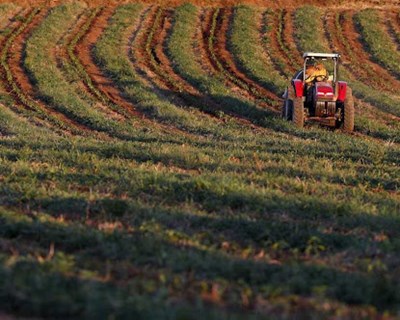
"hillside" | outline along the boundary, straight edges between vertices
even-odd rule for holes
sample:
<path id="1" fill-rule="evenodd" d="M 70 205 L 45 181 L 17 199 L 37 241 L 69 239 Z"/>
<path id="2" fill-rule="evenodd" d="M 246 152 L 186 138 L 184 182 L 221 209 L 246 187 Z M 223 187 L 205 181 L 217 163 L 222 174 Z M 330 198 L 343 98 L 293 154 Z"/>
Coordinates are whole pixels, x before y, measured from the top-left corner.
<path id="1" fill-rule="evenodd" d="M 196 5 L 173 1 L 139 3 L 92 1 L 0 2 L 0 302 L 0 317 L 140 319 L 392 319 L 400 314 L 400 16 L 399 1 L 327 1 L 323 7 L 319 1 L 263 1 L 198 1 Z M 301 68 L 304 51 L 339 52 L 343 55 L 340 75 L 354 90 L 356 114 L 355 132 L 351 134 L 312 124 L 301 130 L 280 118 L 281 96 L 292 75 Z"/>

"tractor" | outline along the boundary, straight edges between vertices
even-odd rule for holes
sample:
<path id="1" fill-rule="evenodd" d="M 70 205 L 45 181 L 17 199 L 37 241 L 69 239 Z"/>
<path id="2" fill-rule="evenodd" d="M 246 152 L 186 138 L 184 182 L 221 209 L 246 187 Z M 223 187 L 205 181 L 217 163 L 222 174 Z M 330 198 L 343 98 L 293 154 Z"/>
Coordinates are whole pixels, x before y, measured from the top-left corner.
<path id="1" fill-rule="evenodd" d="M 343 81 L 338 81 L 338 71 L 340 56 L 338 53 L 317 53 L 307 52 L 303 54 L 304 63 L 303 68 L 294 75 L 289 86 L 286 90 L 283 96 L 284 100 L 282 108 L 282 117 L 287 120 L 291 121 L 298 127 L 303 127 L 306 121 L 316 121 L 323 125 L 335 128 L 343 127 L 343 131 L 350 132 L 354 131 L 354 102 L 351 88 Z"/>

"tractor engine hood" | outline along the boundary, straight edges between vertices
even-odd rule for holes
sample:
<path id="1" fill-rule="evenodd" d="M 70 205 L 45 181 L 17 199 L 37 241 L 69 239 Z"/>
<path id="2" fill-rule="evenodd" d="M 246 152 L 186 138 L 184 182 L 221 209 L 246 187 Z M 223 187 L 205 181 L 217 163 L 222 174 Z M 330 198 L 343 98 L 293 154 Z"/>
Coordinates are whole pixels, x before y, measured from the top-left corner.
<path id="1" fill-rule="evenodd" d="M 335 95 L 333 86 L 330 83 L 326 82 L 316 82 L 315 85 L 315 97 L 318 99 L 326 99 L 333 100 Z"/>

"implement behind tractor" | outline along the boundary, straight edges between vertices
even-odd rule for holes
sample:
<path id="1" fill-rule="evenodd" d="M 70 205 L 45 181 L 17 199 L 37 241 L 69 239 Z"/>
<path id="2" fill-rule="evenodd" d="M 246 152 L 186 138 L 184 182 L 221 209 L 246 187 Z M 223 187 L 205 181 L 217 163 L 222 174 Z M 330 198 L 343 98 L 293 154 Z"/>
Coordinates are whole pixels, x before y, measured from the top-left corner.
<path id="1" fill-rule="evenodd" d="M 283 95 L 284 99 L 282 110 L 282 117 L 293 122 L 297 127 L 303 127 L 306 121 L 316 121 L 324 125 L 337 128 L 342 127 L 346 131 L 351 133 L 354 129 L 354 103 L 351 88 L 343 81 L 338 81 L 338 68 L 340 55 L 336 53 L 312 53 L 308 52 L 303 54 L 304 62 L 303 69 L 297 72 L 291 81 L 291 83 Z"/>

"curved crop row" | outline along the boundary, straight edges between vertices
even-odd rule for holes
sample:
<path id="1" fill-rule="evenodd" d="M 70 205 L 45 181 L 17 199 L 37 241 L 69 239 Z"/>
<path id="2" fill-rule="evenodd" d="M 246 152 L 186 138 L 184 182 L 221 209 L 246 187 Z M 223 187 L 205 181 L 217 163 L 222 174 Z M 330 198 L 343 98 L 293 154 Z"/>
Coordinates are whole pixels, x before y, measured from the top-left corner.
<path id="1" fill-rule="evenodd" d="M 77 3 L 60 5 L 54 8 L 26 42 L 26 57 L 24 64 L 35 84 L 40 98 L 62 113 L 93 130 L 109 134 L 109 135 L 123 139 L 127 139 L 136 135 L 135 128 L 126 123 L 122 123 L 106 118 L 106 114 L 98 110 L 91 107 L 90 103 L 78 95 L 78 85 L 68 82 L 64 77 L 62 71 L 58 68 L 56 58 L 52 51 L 62 36 L 65 30 L 72 25 L 75 18 L 82 12 L 83 7 Z"/>
<path id="2" fill-rule="evenodd" d="M 398 52 L 389 35 L 387 34 L 381 29 L 379 16 L 376 11 L 369 9 L 360 12 L 355 15 L 355 18 L 366 46 L 376 60 L 392 72 L 400 79 L 400 53 Z"/>
<path id="3" fill-rule="evenodd" d="M 91 70 L 87 70 L 80 64 L 76 55 L 71 60 L 71 43 L 76 39 L 76 35 L 81 33 L 81 31 L 90 32 L 90 28 L 88 28 L 88 20 L 92 20 L 98 16 L 93 17 L 93 10 L 97 9 L 85 9 L 76 17 L 75 23 L 68 28 L 57 42 L 57 46 L 52 51 L 58 68 L 63 74 L 66 81 L 74 85 L 76 95 L 85 102 L 93 109 L 101 114 L 107 119 L 114 120 L 118 122 L 122 122 L 127 121 L 128 117 L 123 113 L 125 110 L 121 108 L 121 112 L 118 112 L 119 106 L 110 104 L 105 100 L 106 96 L 100 96 L 101 92 L 93 84 L 90 77 L 88 75 Z"/>
<path id="4" fill-rule="evenodd" d="M 259 22 L 262 18 L 262 13 L 254 7 L 243 6 L 239 6 L 234 8 L 229 40 L 229 48 L 241 67 L 252 77 L 256 79 L 266 87 L 272 91 L 277 97 L 281 97 L 282 94 L 287 84 L 286 78 L 285 80 L 264 58 L 264 55 L 260 41 L 259 28 Z"/>
<path id="5" fill-rule="evenodd" d="M 205 63 L 206 56 L 201 56 L 196 53 L 196 48 L 199 44 L 198 39 L 193 39 L 186 36 L 189 34 L 196 34 L 196 23 L 192 23 L 199 20 L 199 10 L 194 6 L 187 4 L 179 7 L 175 10 L 173 28 L 169 40 L 167 49 L 169 55 L 174 63 L 173 67 L 182 77 L 203 94 L 213 100 L 219 106 L 219 110 L 209 110 L 216 113 L 221 112 L 246 118 L 258 124 L 266 123 L 265 120 L 273 114 L 267 110 L 263 110 L 258 108 L 249 102 L 237 97 L 231 96 L 230 91 L 221 78 L 217 75 L 210 75 L 202 66 L 196 58 L 196 54 Z M 202 37 L 202 42 L 207 36 Z"/>
<path id="6" fill-rule="evenodd" d="M 104 71 L 111 76 L 116 85 L 120 88 L 125 98 L 135 103 L 135 107 L 149 117 L 168 125 L 195 133 L 215 133 L 220 131 L 216 123 L 212 124 L 209 118 L 199 117 L 195 110 L 183 109 L 168 101 L 164 96 L 159 93 L 160 90 L 153 86 L 146 85 L 137 70 L 134 69 L 139 66 L 147 68 L 145 59 L 147 59 L 142 43 L 138 43 L 136 39 L 138 34 L 131 29 L 139 22 L 141 13 L 146 15 L 146 11 L 143 13 L 141 5 L 125 5 L 117 8 L 109 26 L 99 40 L 96 45 L 93 52 L 98 64 L 101 65 Z M 132 50 L 133 59 L 136 59 L 136 55 L 140 55 L 140 61 L 131 61 L 129 57 L 128 50 Z M 147 34 L 138 33 L 147 40 Z M 130 32 L 133 32 L 134 36 L 129 38 Z M 132 48 L 128 48 L 128 43 L 132 44 Z M 139 28 L 144 27 L 141 25 L 135 28 Z M 132 68 L 132 62 L 136 65 Z"/>
<path id="7" fill-rule="evenodd" d="M 276 97 L 274 95 L 262 88 L 260 88 L 250 80 L 245 78 L 243 74 L 239 75 L 237 70 L 233 70 L 235 69 L 234 65 L 229 65 L 228 61 L 232 61 L 232 59 L 227 57 L 226 61 L 221 60 L 222 55 L 229 56 L 229 52 L 226 49 L 227 40 L 226 39 L 229 28 L 229 19 L 231 12 L 225 9 L 220 9 L 216 8 L 212 14 L 211 21 L 208 32 L 207 47 L 209 55 L 216 69 L 225 77 L 236 86 L 243 90 L 245 96 L 254 99 L 256 99 L 257 103 L 266 103 L 266 106 L 277 106 Z M 223 50 L 225 54 L 221 54 Z"/>
<path id="8" fill-rule="evenodd" d="M 350 12 L 338 12 L 330 17 L 329 13 L 325 18 L 328 35 L 334 35 L 334 45 L 338 47 L 343 56 L 348 62 L 345 66 L 360 80 L 369 85 L 373 85 L 375 89 L 384 89 L 389 92 L 397 92 L 400 87 L 400 83 L 390 75 L 387 70 L 372 62 L 369 55 L 365 51 L 360 42 L 355 38 L 359 36 L 353 28 L 353 14 Z"/>
<path id="9" fill-rule="evenodd" d="M 115 103 L 103 92 L 97 87 L 91 77 L 88 73 L 86 69 L 82 64 L 77 55 L 77 49 L 78 43 L 82 42 L 84 37 L 90 32 L 90 29 L 94 27 L 94 24 L 99 15 L 101 14 L 104 9 L 100 7 L 96 8 L 97 9 L 92 9 L 88 17 L 86 22 L 81 26 L 80 26 L 79 30 L 67 45 L 67 53 L 69 58 L 73 65 L 76 72 L 84 83 L 92 95 L 113 111 L 127 118 L 129 118 L 132 114 L 125 108 Z"/>
<path id="10" fill-rule="evenodd" d="M 304 51 L 312 51 L 314 46 L 318 47 L 317 49 L 322 52 L 329 51 L 329 45 L 325 43 L 325 39 L 320 36 L 316 46 L 315 43 L 315 37 L 310 37 L 310 33 L 313 30 L 323 29 L 322 20 L 311 19 L 311 17 L 321 17 L 321 13 L 317 8 L 305 6 L 297 10 L 295 14 L 296 19 L 295 21 L 297 29 L 295 34 L 299 44 L 299 48 Z M 341 74 L 349 83 L 353 90 L 354 96 L 372 104 L 378 108 L 396 115 L 399 114 L 400 110 L 395 101 L 391 96 L 375 91 L 366 85 L 354 79 L 347 71 L 342 69 Z M 393 139 L 398 142 L 398 135 L 397 130 L 393 130 L 389 128 L 383 128 L 379 126 L 370 126 L 366 121 L 356 122 L 356 127 L 363 132 L 379 138 Z M 307 19 L 308 23 L 304 23 L 304 19 Z"/>
<path id="11" fill-rule="evenodd" d="M 4 79 L 14 98 L 26 108 L 12 108 L 17 112 L 22 114 L 27 117 L 33 118 L 37 117 L 44 120 L 61 129 L 72 133 L 85 135 L 86 131 L 80 126 L 72 123 L 59 114 L 53 116 L 53 113 L 45 106 L 38 103 L 29 97 L 19 85 L 15 78 L 9 63 L 10 50 L 15 44 L 16 39 L 22 35 L 30 25 L 41 10 L 39 7 L 30 12 L 9 36 L 3 45 L 1 53 L 1 65 L 4 71 Z M 18 59 L 17 54 L 21 56 L 21 52 L 18 52 L 13 56 Z M 20 65 L 20 61 L 16 61 L 16 65 Z"/>

